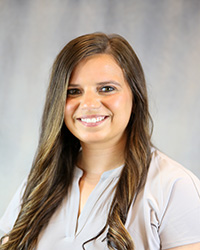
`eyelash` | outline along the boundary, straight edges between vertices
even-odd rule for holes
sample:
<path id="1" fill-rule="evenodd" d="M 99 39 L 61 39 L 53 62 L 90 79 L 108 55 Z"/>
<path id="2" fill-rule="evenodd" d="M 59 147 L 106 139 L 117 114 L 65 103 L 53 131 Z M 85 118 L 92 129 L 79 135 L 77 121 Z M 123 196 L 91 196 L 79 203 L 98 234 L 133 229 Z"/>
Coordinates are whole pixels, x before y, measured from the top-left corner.
<path id="1" fill-rule="evenodd" d="M 68 89 L 67 91 L 67 95 L 77 95 L 81 93 L 82 92 L 78 89 L 74 88 L 72 89 Z"/>
<path id="2" fill-rule="evenodd" d="M 108 93 L 113 91 L 117 89 L 116 88 L 112 86 L 108 85 L 106 86 L 100 87 L 98 90 L 98 92 L 103 93 Z M 71 96 L 75 96 L 81 94 L 81 90 L 77 88 L 72 88 L 67 90 L 67 95 Z"/>
<path id="3" fill-rule="evenodd" d="M 111 92 L 115 90 L 116 89 L 112 86 L 108 85 L 109 86 L 105 86 L 101 87 L 99 91 L 102 92 Z M 102 89 L 106 89 L 106 91 L 105 91 Z"/>

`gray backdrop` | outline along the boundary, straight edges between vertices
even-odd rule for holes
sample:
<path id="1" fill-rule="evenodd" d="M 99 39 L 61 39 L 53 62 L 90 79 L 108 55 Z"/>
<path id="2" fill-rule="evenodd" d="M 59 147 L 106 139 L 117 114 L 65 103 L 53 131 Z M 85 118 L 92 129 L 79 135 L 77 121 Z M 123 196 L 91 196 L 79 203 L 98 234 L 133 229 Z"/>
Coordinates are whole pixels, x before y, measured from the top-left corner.
<path id="1" fill-rule="evenodd" d="M 134 48 L 142 63 L 146 76 L 149 94 L 151 112 L 154 120 L 154 128 L 153 141 L 159 148 L 174 159 L 193 171 L 200 178 L 199 158 L 200 140 L 199 136 L 200 120 L 200 27 L 200 0 L 194 0 L 105 0 L 0 0 L 0 110 L 1 114 L 0 127 L 0 217 L 7 206 L 16 189 L 24 178 L 28 174 L 38 141 L 39 127 L 51 66 L 55 57 L 62 47 L 71 39 L 81 34 L 99 31 L 110 33 L 118 33 L 124 36 Z"/>

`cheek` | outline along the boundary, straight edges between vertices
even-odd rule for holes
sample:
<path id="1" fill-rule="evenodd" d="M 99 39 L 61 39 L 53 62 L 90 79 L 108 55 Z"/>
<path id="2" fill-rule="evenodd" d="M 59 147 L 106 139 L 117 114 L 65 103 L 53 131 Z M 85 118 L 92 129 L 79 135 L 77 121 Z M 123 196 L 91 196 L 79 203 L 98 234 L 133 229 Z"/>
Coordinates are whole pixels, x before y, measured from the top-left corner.
<path id="1" fill-rule="evenodd" d="M 115 110 L 119 112 L 121 111 L 121 112 L 125 113 L 126 110 L 128 114 L 130 111 L 131 113 L 132 107 L 132 96 L 131 96 L 127 94 L 123 95 L 113 96 L 114 97 L 110 98 L 109 102 L 110 106 L 111 107 Z"/>
<path id="2" fill-rule="evenodd" d="M 66 101 L 65 108 L 65 116 L 69 116 L 72 112 L 73 108 L 73 103 L 69 102 L 71 101 Z"/>
<path id="3" fill-rule="evenodd" d="M 74 99 L 69 99 L 66 101 L 65 108 L 65 116 L 66 116 L 68 117 L 73 115 L 73 114 L 76 110 L 78 106 L 77 100 L 76 102 Z"/>
<path id="4" fill-rule="evenodd" d="M 68 127 L 72 120 L 71 119 L 73 118 L 73 114 L 75 109 L 75 107 L 74 103 L 69 100 L 67 100 L 65 106 L 64 117 L 65 125 Z"/>

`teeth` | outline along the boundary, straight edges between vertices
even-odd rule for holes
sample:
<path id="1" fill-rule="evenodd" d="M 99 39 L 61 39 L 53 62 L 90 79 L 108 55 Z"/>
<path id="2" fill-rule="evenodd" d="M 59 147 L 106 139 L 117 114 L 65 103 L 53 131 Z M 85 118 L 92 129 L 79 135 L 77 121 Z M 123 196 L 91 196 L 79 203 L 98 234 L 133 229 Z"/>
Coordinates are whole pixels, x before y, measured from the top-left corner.
<path id="1" fill-rule="evenodd" d="M 81 118 L 81 121 L 88 123 L 95 123 L 103 120 L 104 119 L 106 118 L 104 117 L 98 117 L 96 118 Z"/>

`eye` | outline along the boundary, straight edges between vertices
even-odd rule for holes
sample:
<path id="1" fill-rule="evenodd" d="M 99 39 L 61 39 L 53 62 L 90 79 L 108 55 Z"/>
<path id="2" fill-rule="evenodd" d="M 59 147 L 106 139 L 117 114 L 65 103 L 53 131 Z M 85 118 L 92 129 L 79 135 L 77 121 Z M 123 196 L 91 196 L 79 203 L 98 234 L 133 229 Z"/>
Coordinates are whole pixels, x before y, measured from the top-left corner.
<path id="1" fill-rule="evenodd" d="M 71 89 L 73 88 L 67 90 L 67 95 L 71 96 L 78 95 L 81 93 L 80 89 L 76 88 Z"/>
<path id="2" fill-rule="evenodd" d="M 101 87 L 99 91 L 102 92 L 111 92 L 115 90 L 115 88 L 111 86 L 105 86 Z"/>

